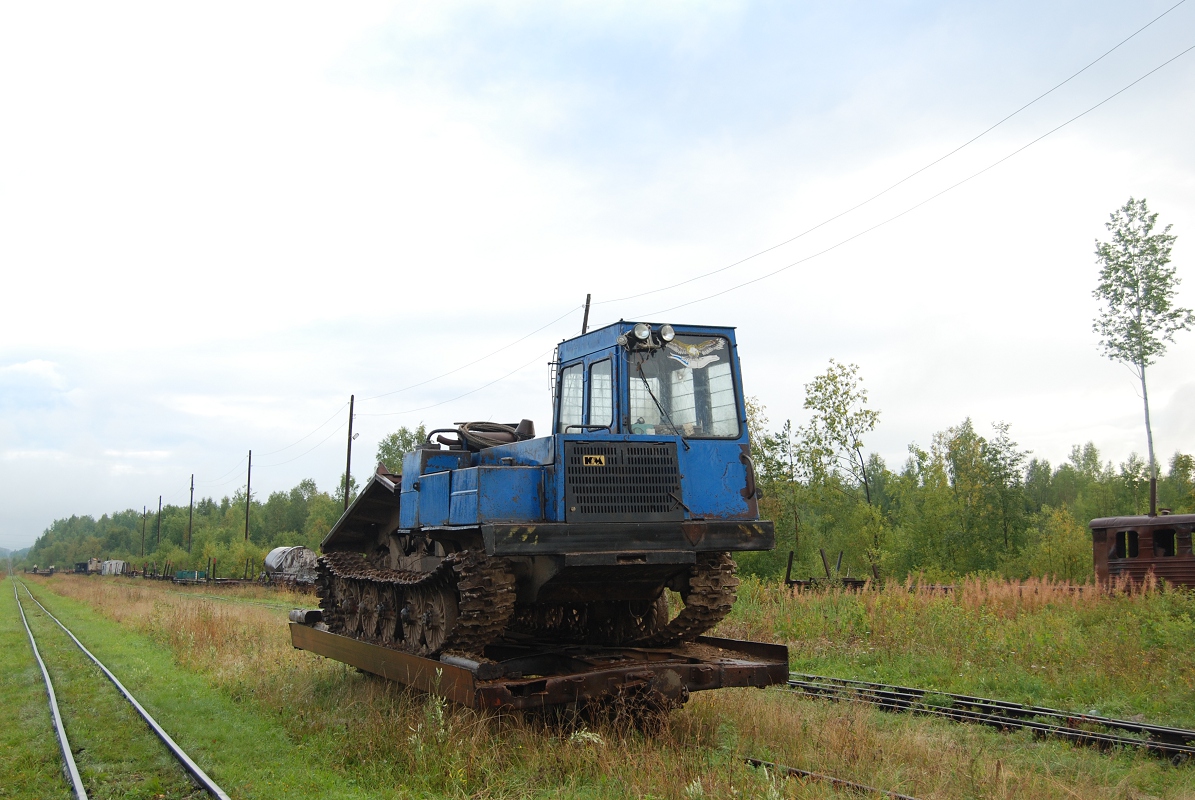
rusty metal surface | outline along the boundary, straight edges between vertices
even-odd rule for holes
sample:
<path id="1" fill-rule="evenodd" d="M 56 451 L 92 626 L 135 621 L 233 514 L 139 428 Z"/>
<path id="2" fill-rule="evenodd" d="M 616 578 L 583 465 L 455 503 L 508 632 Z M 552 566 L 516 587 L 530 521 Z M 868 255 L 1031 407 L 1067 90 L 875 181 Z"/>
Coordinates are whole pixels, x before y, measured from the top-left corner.
<path id="1" fill-rule="evenodd" d="M 1192 533 L 1195 528 L 1195 514 L 1160 514 L 1156 516 L 1125 516 L 1093 519 L 1089 524 L 1092 534 L 1094 571 L 1098 582 L 1104 584 L 1116 579 L 1126 578 L 1135 583 L 1144 582 L 1150 575 L 1177 586 L 1195 586 L 1195 554 L 1192 550 Z"/>
<path id="2" fill-rule="evenodd" d="M 476 694 L 474 676 L 466 669 L 394 650 L 314 628 L 303 624 L 291 622 L 290 627 L 293 646 L 354 666 L 362 670 L 430 692 L 435 692 L 463 705 L 475 705 Z"/>
<path id="3" fill-rule="evenodd" d="M 486 650 L 493 662 L 466 667 L 473 663 L 462 659 L 447 663 L 406 653 L 291 622 L 292 645 L 450 699 L 463 705 L 482 708 L 531 709 L 616 696 L 629 690 L 647 690 L 683 703 L 690 692 L 722 688 L 785 684 L 788 678 L 788 654 L 785 646 L 702 637 L 695 642 L 662 649 L 579 646 L 541 647 L 530 645 L 499 645 Z"/>

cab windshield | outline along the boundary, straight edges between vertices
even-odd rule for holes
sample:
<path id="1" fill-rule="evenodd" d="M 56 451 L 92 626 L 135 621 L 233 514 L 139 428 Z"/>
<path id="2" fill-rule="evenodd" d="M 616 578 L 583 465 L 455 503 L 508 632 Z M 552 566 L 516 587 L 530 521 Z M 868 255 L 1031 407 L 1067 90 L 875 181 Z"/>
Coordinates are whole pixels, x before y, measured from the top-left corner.
<path id="1" fill-rule="evenodd" d="M 677 434 L 689 438 L 736 438 L 740 435 L 739 421 L 729 342 L 724 337 L 678 336 L 656 349 L 627 352 L 631 434 Z"/>

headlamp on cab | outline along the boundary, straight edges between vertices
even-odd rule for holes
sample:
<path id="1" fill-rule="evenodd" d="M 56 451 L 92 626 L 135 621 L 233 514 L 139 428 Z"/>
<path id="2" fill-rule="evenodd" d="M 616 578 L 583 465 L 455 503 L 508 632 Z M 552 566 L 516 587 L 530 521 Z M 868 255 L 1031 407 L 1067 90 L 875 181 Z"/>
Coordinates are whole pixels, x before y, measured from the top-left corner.
<path id="1" fill-rule="evenodd" d="M 635 325 L 633 329 L 633 334 L 636 339 L 646 342 L 650 339 L 651 329 L 647 324 L 640 322 Z"/>
<path id="2" fill-rule="evenodd" d="M 665 342 L 671 342 L 675 337 L 675 331 L 672 326 L 668 324 L 665 324 L 660 327 L 659 332 L 660 338 Z"/>

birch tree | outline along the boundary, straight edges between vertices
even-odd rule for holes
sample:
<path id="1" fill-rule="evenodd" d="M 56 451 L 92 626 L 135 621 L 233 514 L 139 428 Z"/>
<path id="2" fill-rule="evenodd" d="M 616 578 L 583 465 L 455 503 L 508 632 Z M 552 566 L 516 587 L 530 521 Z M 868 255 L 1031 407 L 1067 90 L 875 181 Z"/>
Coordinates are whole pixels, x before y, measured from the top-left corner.
<path id="1" fill-rule="evenodd" d="M 1170 254 L 1176 237 L 1170 234 L 1170 224 L 1155 234 L 1157 213 L 1150 213 L 1144 198 L 1139 201 L 1131 197 L 1124 206 L 1111 214 L 1105 226 L 1111 234 L 1111 242 L 1096 241 L 1097 263 L 1101 266 L 1098 284 L 1092 295 L 1103 303 L 1100 315 L 1094 320 L 1093 329 L 1100 337 L 1100 345 L 1105 357 L 1128 365 L 1140 382 L 1144 407 L 1148 452 L 1148 466 L 1151 489 L 1150 514 L 1155 513 L 1157 470 L 1150 417 L 1146 372 L 1165 352 L 1167 342 L 1173 342 L 1174 333 L 1188 329 L 1195 320 L 1193 310 L 1174 306 L 1174 296 L 1180 281 L 1170 263 Z"/>

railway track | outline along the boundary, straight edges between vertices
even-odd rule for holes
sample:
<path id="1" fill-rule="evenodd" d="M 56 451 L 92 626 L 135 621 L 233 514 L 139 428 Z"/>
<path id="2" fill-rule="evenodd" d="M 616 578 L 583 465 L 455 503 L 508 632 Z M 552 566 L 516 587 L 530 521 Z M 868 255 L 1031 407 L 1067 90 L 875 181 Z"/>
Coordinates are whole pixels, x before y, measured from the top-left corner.
<path id="1" fill-rule="evenodd" d="M 27 586 L 21 581 L 21 586 L 29 597 L 49 619 L 53 621 L 102 672 L 166 747 L 170 754 L 202 789 L 219 800 L 230 800 L 228 795 L 198 766 L 99 659 L 87 649 L 73 633 L 35 598 Z M 36 639 L 28 623 L 17 585 L 18 581 L 14 578 L 13 585 L 15 599 L 33 651 L 45 681 L 54 728 L 63 756 L 64 766 L 76 800 L 86 800 L 88 796 L 73 756 L 51 678 L 37 646 Z"/>
<path id="2" fill-rule="evenodd" d="M 895 712 L 907 712 L 990 726 L 1004 730 L 1027 729 L 1040 736 L 1058 738 L 1102 748 L 1125 747 L 1139 748 L 1178 761 L 1184 761 L 1195 755 L 1195 731 L 1094 715 L 1078 714 L 1040 706 L 1028 706 L 987 698 L 907 687 L 797 673 L 791 673 L 785 688 L 789 691 L 839 701 L 858 702 Z"/>

